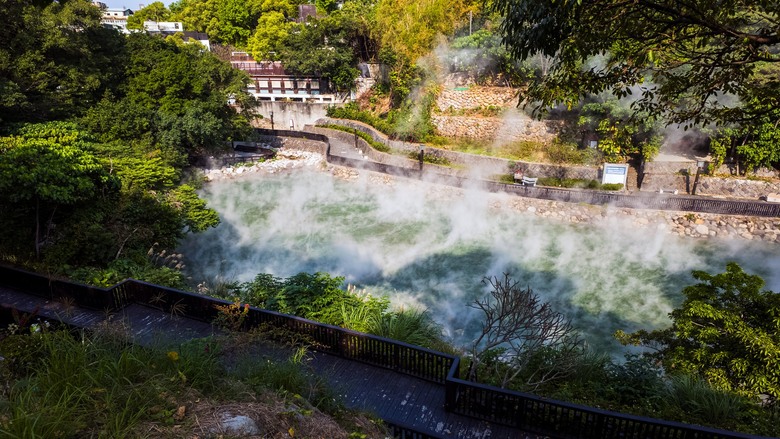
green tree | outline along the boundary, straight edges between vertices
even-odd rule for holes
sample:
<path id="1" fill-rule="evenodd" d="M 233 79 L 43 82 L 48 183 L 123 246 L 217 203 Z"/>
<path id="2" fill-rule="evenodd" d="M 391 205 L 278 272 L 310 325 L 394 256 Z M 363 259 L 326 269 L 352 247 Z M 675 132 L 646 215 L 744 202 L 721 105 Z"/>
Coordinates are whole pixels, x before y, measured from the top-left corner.
<path id="1" fill-rule="evenodd" d="M 649 355 L 660 360 L 668 373 L 679 372 L 705 377 L 713 387 L 753 397 L 763 394 L 775 401 L 780 397 L 780 294 L 770 291 L 762 291 L 765 282 L 758 276 L 747 274 L 735 263 L 729 263 L 724 273 L 713 275 L 700 271 L 693 271 L 693 277 L 701 282 L 683 289 L 684 303 L 669 314 L 673 324 L 670 328 L 648 332 L 643 330 L 630 334 L 618 332 L 617 336 L 624 343 L 640 344 L 654 348 L 656 352 Z"/>
<path id="2" fill-rule="evenodd" d="M 171 11 L 160 1 L 156 1 L 135 12 L 135 13 L 127 18 L 127 28 L 129 29 L 144 30 L 144 21 L 155 21 L 153 22 L 169 21 L 172 16 Z"/>
<path id="3" fill-rule="evenodd" d="M 172 20 L 182 22 L 184 28 L 189 31 L 206 32 L 210 23 L 216 19 L 219 2 L 216 0 L 180 0 L 170 4 L 171 16 Z"/>
<path id="4" fill-rule="evenodd" d="M 315 0 L 316 10 L 321 14 L 330 14 L 338 9 L 338 2 L 335 0 Z"/>
<path id="5" fill-rule="evenodd" d="M 350 0 L 344 2 L 341 8 L 331 13 L 328 18 L 329 26 L 338 30 L 337 38 L 353 48 L 356 59 L 363 61 L 376 61 L 379 44 L 378 38 L 380 34 L 376 24 L 376 2 L 369 0 Z"/>
<path id="6" fill-rule="evenodd" d="M 285 42 L 293 25 L 286 18 L 282 12 L 276 11 L 270 11 L 260 16 L 255 31 L 248 41 L 247 48 L 249 52 L 255 60 L 276 60 L 279 56 L 280 48 Z"/>
<path id="7" fill-rule="evenodd" d="M 344 39 L 336 38 L 337 30 L 329 26 L 330 22 L 325 20 L 311 20 L 305 24 L 295 25 L 291 30 L 288 37 L 280 50 L 280 57 L 287 71 L 294 74 L 303 75 L 309 75 L 327 78 L 335 90 L 343 92 L 354 89 L 354 81 L 360 72 L 356 69 L 356 61 L 353 50 Z"/>
<path id="8" fill-rule="evenodd" d="M 629 108 L 628 104 L 622 103 L 613 97 L 608 97 L 604 102 L 593 102 L 582 105 L 578 124 L 581 129 L 595 133 L 599 136 L 597 148 L 604 154 L 606 160 L 611 161 L 626 160 L 630 154 L 639 154 L 646 160 L 650 160 L 659 152 L 661 141 L 658 120 L 648 117 L 635 116 Z"/>
<path id="9" fill-rule="evenodd" d="M 106 96 L 82 121 L 92 131 L 100 135 L 103 142 L 123 140 L 133 144 L 143 154 L 159 151 L 166 164 L 178 167 L 185 165 L 187 156 L 223 148 L 227 140 L 244 137 L 250 131 L 245 110 L 240 113 L 228 104 L 229 99 L 233 99 L 238 107 L 246 110 L 254 103 L 244 89 L 247 77 L 200 46 L 138 33 L 127 36 L 128 59 L 124 63 L 126 80 L 116 94 Z"/>
<path id="10" fill-rule="evenodd" d="M 18 236 L 26 236 L 24 224 L 29 224 L 28 230 L 33 230 L 35 257 L 40 257 L 42 244 L 50 240 L 50 232 L 71 207 L 94 200 L 119 187 L 118 182 L 108 174 L 99 161 L 93 154 L 94 149 L 89 143 L 89 138 L 72 124 L 50 123 L 25 126 L 11 137 L 0 137 L 0 198 L 5 206 L 0 213 L 3 219 L 4 227 L 21 232 Z"/>
<path id="11" fill-rule="evenodd" d="M 722 164 L 726 157 L 735 157 L 739 172 L 749 172 L 761 167 L 770 168 L 780 162 L 780 127 L 775 123 L 765 123 L 743 127 L 729 127 L 718 130 L 711 138 L 711 144 L 710 148 L 716 165 Z"/>
<path id="12" fill-rule="evenodd" d="M 501 35 L 492 29 L 487 28 L 478 30 L 469 35 L 458 37 L 453 40 L 450 47 L 459 50 L 450 67 L 458 71 L 467 72 L 478 80 L 485 78 L 494 78 L 500 75 L 506 78 L 515 85 L 519 85 L 520 81 L 525 79 L 531 75 L 533 71 L 528 61 L 520 63 L 512 59 L 506 49 L 501 43 Z"/>
<path id="13" fill-rule="evenodd" d="M 753 114 L 761 114 L 752 120 L 730 124 L 714 131 L 711 136 L 711 152 L 716 165 L 722 164 L 727 157 L 735 159 L 739 173 L 749 172 L 758 168 L 769 168 L 780 164 L 780 108 L 773 107 L 763 101 L 763 95 L 754 95 L 750 100 L 743 103 L 743 107 L 752 109 Z M 776 66 L 772 69 L 766 69 L 765 74 L 780 75 L 780 66 Z"/>
<path id="14" fill-rule="evenodd" d="M 714 4 L 708 0 L 642 0 L 627 2 L 612 0 L 496 0 L 491 7 L 505 18 L 501 25 L 509 51 L 517 59 L 525 59 L 539 52 L 555 59 L 550 74 L 531 85 L 524 97 L 530 102 L 540 102 L 541 109 L 559 102 L 574 106 L 585 94 L 609 91 L 619 98 L 629 94 L 635 84 L 641 84 L 641 96 L 633 108 L 657 115 L 665 115 L 673 122 L 681 123 L 749 119 L 758 116 L 749 109 L 733 105 L 733 96 L 743 100 L 759 87 L 762 91 L 763 99 L 777 108 L 780 103 L 780 80 L 776 77 L 763 81 L 759 70 L 765 65 L 780 62 L 776 48 L 780 42 L 780 10 L 775 0 L 728 0 Z"/>
<path id="15" fill-rule="evenodd" d="M 194 188 L 188 185 L 181 185 L 172 190 L 168 195 L 170 204 L 175 207 L 181 217 L 181 221 L 188 231 L 197 232 L 201 232 L 206 230 L 219 224 L 219 217 L 216 211 L 206 207 L 206 202 L 198 197 Z"/>
<path id="16" fill-rule="evenodd" d="M 206 30 L 211 38 L 216 41 L 242 48 L 246 47 L 247 41 L 252 34 L 252 31 L 260 15 L 251 8 L 251 4 L 243 0 L 223 0 L 216 3 L 217 7 L 214 18 L 209 22 Z"/>
<path id="17" fill-rule="evenodd" d="M 455 1 L 433 0 L 420 1 L 414 0 L 378 0 L 375 15 L 377 29 L 381 30 L 381 43 L 383 47 L 390 48 L 401 56 L 398 58 L 413 62 L 433 49 L 437 35 L 451 35 L 455 29 L 459 21 L 463 19 L 466 6 L 464 1 L 459 0 Z"/>
<path id="18" fill-rule="evenodd" d="M 394 105 L 400 105 L 410 92 L 420 81 L 420 72 L 416 65 L 418 60 L 433 49 L 438 37 L 452 35 L 459 21 L 465 18 L 466 4 L 462 1 L 449 2 L 441 0 L 430 0 L 421 2 L 413 0 L 378 0 L 374 14 L 377 39 L 380 43 L 379 56 L 380 61 L 390 66 L 389 83 Z"/>
<path id="19" fill-rule="evenodd" d="M 3 24 L 0 33 L 0 122 L 19 121 L 40 121 L 70 117 L 81 114 L 99 100 L 105 92 L 114 89 L 121 80 L 121 67 L 124 54 L 121 34 L 104 28 L 100 25 L 100 10 L 85 0 L 71 0 L 66 2 L 14 0 L 7 0 L 0 6 L 0 20 Z"/>

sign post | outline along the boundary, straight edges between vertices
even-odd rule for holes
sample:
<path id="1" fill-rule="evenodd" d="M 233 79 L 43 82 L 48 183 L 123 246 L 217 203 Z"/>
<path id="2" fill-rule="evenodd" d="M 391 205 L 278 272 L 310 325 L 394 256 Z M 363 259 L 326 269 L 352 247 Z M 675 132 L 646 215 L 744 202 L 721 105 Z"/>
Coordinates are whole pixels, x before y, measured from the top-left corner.
<path id="1" fill-rule="evenodd" d="M 604 165 L 602 177 L 602 184 L 622 184 L 625 189 L 627 178 L 629 164 L 615 164 L 605 163 Z"/>

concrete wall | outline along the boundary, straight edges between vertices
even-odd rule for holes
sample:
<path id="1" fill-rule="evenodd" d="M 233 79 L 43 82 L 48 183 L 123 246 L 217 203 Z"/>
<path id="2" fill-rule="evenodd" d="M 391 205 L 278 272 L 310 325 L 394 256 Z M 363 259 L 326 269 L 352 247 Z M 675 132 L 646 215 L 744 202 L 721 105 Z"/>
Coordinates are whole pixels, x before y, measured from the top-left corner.
<path id="1" fill-rule="evenodd" d="M 469 176 L 473 178 L 485 178 L 492 175 L 509 173 L 510 160 L 493 157 L 462 153 L 435 148 L 425 145 L 426 153 L 435 155 L 448 159 L 456 168 L 441 167 L 444 174 L 455 175 Z M 523 171 L 527 176 L 538 177 L 545 177 L 598 179 L 600 175 L 600 167 L 572 166 L 564 166 L 522 162 L 515 162 L 517 168 Z M 331 124 L 344 126 L 358 130 L 368 134 L 376 141 L 387 145 L 392 149 L 404 153 L 419 152 L 420 144 L 390 139 L 367 124 L 351 120 L 325 118 L 318 120 L 318 124 L 326 125 Z M 400 157 L 391 155 L 375 152 L 380 156 L 369 155 L 372 160 L 397 166 L 405 166 L 397 161 Z M 338 136 L 345 135 L 354 143 L 354 135 L 336 130 L 314 131 L 322 134 Z"/>
<path id="2" fill-rule="evenodd" d="M 259 128 L 263 128 L 272 129 L 270 112 L 273 111 L 274 128 L 284 130 L 291 129 L 291 119 L 293 125 L 292 129 L 301 130 L 306 125 L 313 124 L 318 119 L 326 116 L 327 108 L 329 104 L 323 103 L 313 103 L 272 101 L 260 101 L 255 112 L 263 117 L 256 119 L 254 125 Z"/>

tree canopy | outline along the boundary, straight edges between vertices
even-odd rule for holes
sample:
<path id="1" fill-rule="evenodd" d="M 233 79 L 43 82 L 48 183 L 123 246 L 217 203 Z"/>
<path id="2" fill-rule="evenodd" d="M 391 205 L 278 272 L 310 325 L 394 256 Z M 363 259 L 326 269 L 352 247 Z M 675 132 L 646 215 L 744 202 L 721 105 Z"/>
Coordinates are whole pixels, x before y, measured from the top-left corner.
<path id="1" fill-rule="evenodd" d="M 156 1 L 134 12 L 133 15 L 129 16 L 127 20 L 127 25 L 128 29 L 144 30 L 144 21 L 153 21 L 158 22 L 165 21 L 169 21 L 172 15 L 170 11 L 161 1 Z"/>
<path id="2" fill-rule="evenodd" d="M 0 30 L 0 123 L 12 121 L 42 121 L 82 113 L 96 102 L 105 92 L 113 89 L 120 79 L 123 50 L 122 37 L 116 32 L 103 28 L 100 23 L 100 10 L 85 0 L 72 0 L 65 2 L 33 2 L 25 0 L 7 0 L 0 6 L 0 20 L 3 24 Z"/>
<path id="3" fill-rule="evenodd" d="M 774 0 L 730 0 L 714 3 L 708 0 L 640 0 L 629 2 L 614 0 L 495 0 L 491 7 L 503 16 L 504 41 L 514 57 L 521 59 L 540 53 L 555 58 L 550 74 L 530 86 L 525 98 L 544 107 L 560 103 L 574 105 L 585 94 L 609 91 L 619 97 L 638 94 L 634 107 L 654 115 L 663 115 L 674 123 L 700 123 L 706 121 L 746 121 L 771 112 L 776 120 L 780 101 L 780 78 L 762 74 L 764 66 L 780 62 L 780 5 Z M 747 107 L 738 104 L 750 98 L 760 99 L 762 105 Z"/>
<path id="4" fill-rule="evenodd" d="M 67 208 L 95 199 L 119 187 L 118 182 L 106 172 L 97 158 L 87 136 L 71 124 L 52 123 L 25 126 L 12 136 L 0 138 L 0 199 L 4 207 L 0 212 L 0 222 L 8 229 L 19 231 L 28 231 L 32 233 L 19 233 L 14 241 L 25 241 L 24 236 L 34 237 L 29 248 L 34 248 L 36 256 L 40 254 L 41 244 L 51 238 L 49 233 L 60 218 L 68 214 Z"/>
<path id="5" fill-rule="evenodd" d="M 668 373 L 680 372 L 702 376 L 717 388 L 755 397 L 763 393 L 776 401 L 780 395 L 780 294 L 770 291 L 762 291 L 765 282 L 758 276 L 746 273 L 736 263 L 729 263 L 724 273 L 712 275 L 701 271 L 694 271 L 693 276 L 700 282 L 682 290 L 685 299 L 681 306 L 670 313 L 672 324 L 671 328 L 651 332 L 641 331 L 628 335 L 619 333 L 619 339 L 626 343 L 642 344 L 657 349 L 653 356 L 661 360 Z"/>
<path id="6" fill-rule="evenodd" d="M 187 168 L 191 156 L 223 148 L 228 140 L 245 137 L 249 130 L 248 120 L 227 102 L 246 110 L 253 102 L 244 89 L 247 77 L 197 44 L 184 44 L 179 37 L 164 38 L 138 33 L 126 36 L 99 26 L 100 10 L 85 0 L 70 0 L 66 2 L 8 0 L 0 10 L 0 148 L 0 258 L 70 275 L 93 284 L 111 284 L 130 276 L 182 287 L 182 275 L 154 264 L 156 252 L 174 248 L 185 233 L 202 231 L 219 223 L 219 217 L 197 195 Z M 160 2 L 146 9 L 168 14 Z"/>

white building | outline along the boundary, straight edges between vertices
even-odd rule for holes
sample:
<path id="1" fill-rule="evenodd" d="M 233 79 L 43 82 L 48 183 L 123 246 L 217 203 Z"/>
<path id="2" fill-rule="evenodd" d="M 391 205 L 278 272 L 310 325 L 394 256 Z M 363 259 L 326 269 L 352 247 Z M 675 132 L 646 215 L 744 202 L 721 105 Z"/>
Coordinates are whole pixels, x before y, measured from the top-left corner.
<path id="1" fill-rule="evenodd" d="M 184 42 L 190 42 L 194 41 L 199 43 L 210 51 L 210 42 L 207 34 L 202 32 L 185 31 L 182 22 L 164 22 L 144 21 L 144 30 L 148 33 L 154 35 L 171 36 L 169 35 L 181 34 Z"/>
<path id="2" fill-rule="evenodd" d="M 127 18 L 132 15 L 133 11 L 129 9 L 115 8 L 107 8 L 105 4 L 100 2 L 93 2 L 94 5 L 102 9 L 103 12 L 101 20 L 101 24 L 105 27 L 110 29 L 114 29 L 122 33 L 127 34 L 130 32 L 127 28 Z"/>
<path id="3" fill-rule="evenodd" d="M 246 90 L 260 101 L 316 102 L 323 103 L 332 103 L 336 101 L 336 96 L 329 91 L 327 81 L 321 78 L 289 74 L 284 69 L 283 65 L 277 61 L 255 61 L 247 52 L 231 52 L 231 64 L 234 68 L 245 71 L 252 79 Z"/>

